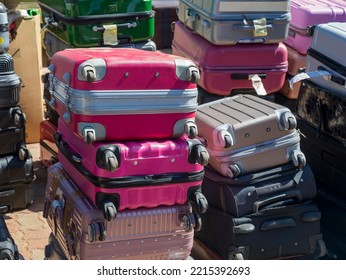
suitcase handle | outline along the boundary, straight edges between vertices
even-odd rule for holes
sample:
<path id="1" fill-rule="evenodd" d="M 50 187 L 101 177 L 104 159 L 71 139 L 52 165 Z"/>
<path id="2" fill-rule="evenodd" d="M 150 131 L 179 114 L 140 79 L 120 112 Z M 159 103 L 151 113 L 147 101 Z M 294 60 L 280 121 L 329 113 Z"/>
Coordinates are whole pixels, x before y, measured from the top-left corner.
<path id="1" fill-rule="evenodd" d="M 292 198 L 293 198 L 300 202 L 301 200 L 302 202 L 302 197 L 300 191 L 296 190 L 291 190 L 293 191 L 284 192 L 286 193 L 281 194 L 268 198 L 254 202 L 253 207 L 253 211 L 254 213 L 258 212 L 261 207 L 280 201 L 285 200 Z"/>
<path id="2" fill-rule="evenodd" d="M 251 31 L 255 30 L 255 26 L 253 25 L 249 25 L 248 23 L 248 19 L 244 16 L 242 24 L 236 24 L 233 26 L 233 30 L 251 30 Z M 265 27 L 267 29 L 271 29 L 273 28 L 272 24 L 267 24 L 262 27 Z"/>
<path id="3" fill-rule="evenodd" d="M 137 27 L 138 26 L 137 22 L 134 22 L 130 23 L 126 23 L 120 24 L 116 24 L 118 29 L 126 28 L 128 29 Z M 95 26 L 91 29 L 96 32 L 102 31 L 105 31 L 105 28 L 102 26 Z"/>
<path id="4" fill-rule="evenodd" d="M 236 80 L 250 80 L 254 74 L 245 74 L 247 73 L 243 74 L 236 73 L 231 75 L 231 79 Z M 262 73 L 258 73 L 260 74 L 256 74 L 262 79 L 266 79 L 267 75 L 268 74 Z"/>
<path id="5" fill-rule="evenodd" d="M 284 218 L 282 219 L 276 219 L 265 222 L 261 225 L 261 231 L 267 231 L 280 228 L 285 228 L 290 227 L 292 228 L 296 226 L 296 221 L 292 218 Z"/>

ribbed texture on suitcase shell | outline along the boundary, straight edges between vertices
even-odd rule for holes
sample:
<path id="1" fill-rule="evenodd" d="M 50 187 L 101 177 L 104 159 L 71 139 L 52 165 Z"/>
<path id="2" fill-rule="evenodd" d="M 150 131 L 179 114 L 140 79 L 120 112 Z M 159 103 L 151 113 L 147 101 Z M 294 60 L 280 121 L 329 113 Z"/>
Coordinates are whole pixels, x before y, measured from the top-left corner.
<path id="1" fill-rule="evenodd" d="M 0 54 L 0 75 L 14 74 L 14 68 L 13 59 L 11 55 L 7 53 L 4 53 Z"/>

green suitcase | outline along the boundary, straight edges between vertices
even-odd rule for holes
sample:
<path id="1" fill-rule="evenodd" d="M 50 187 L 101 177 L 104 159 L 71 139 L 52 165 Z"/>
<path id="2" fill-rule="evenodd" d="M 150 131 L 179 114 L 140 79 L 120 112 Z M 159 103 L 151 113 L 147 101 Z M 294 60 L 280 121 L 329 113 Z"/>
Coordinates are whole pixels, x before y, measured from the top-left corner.
<path id="1" fill-rule="evenodd" d="M 37 2 L 41 9 L 42 22 L 46 28 L 55 34 L 68 45 L 76 48 L 111 46 L 118 46 L 122 44 L 140 42 L 150 40 L 154 35 L 154 17 L 155 13 L 152 9 L 152 0 L 42 0 Z"/>

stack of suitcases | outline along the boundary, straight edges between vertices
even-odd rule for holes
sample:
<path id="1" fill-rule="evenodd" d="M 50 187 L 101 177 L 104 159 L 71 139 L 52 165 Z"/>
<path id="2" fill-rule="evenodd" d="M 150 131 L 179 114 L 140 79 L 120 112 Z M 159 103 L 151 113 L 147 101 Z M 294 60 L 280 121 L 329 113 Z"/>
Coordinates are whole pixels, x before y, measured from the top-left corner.
<path id="1" fill-rule="evenodd" d="M 305 157 L 300 148 L 300 134 L 296 127 L 296 118 L 288 108 L 256 96 L 245 94 L 226 98 L 203 104 L 198 107 L 196 118 L 198 137 L 205 146 L 210 156 L 209 163 L 206 167 L 202 187 L 202 191 L 209 203 L 208 211 L 201 215 L 203 227 L 195 235 L 195 241 L 192 256 L 195 260 L 212 256 L 218 259 L 291 259 L 295 258 L 314 259 L 326 254 L 326 248 L 322 236 L 320 227 L 321 213 L 314 201 L 316 194 L 316 185 L 313 172 L 306 162 Z"/>
<path id="2" fill-rule="evenodd" d="M 152 0 L 113 1 L 109 0 L 77 1 L 63 1 L 42 0 L 37 2 L 42 10 L 42 22 L 44 23 L 43 34 L 43 46 L 49 58 L 58 51 L 68 48 L 110 47 L 119 47 L 136 48 L 151 51 L 156 51 L 156 44 L 151 40 L 154 35 L 154 21 L 155 13 L 152 9 Z"/>
<path id="3" fill-rule="evenodd" d="M 207 150 L 196 137 L 198 132 L 195 122 L 197 105 L 199 71 L 191 60 L 159 52 L 148 52 L 132 48 L 105 48 L 72 48 L 57 52 L 51 59 L 50 72 L 45 79 L 50 96 L 50 104 L 57 116 L 57 131 L 53 135 L 57 148 L 57 162 L 48 167 L 45 210 L 44 215 L 52 231 L 46 250 L 46 259 L 187 259 L 192 249 L 194 233 L 202 228 L 200 214 L 208 210 L 208 202 L 200 190 L 204 174 L 204 166 L 208 164 L 209 158 Z"/>
<path id="4" fill-rule="evenodd" d="M 346 254 L 346 242 L 344 230 L 346 224 L 344 219 L 346 208 L 346 193 L 345 189 L 346 171 L 346 145 L 346 67 L 345 53 L 346 41 L 346 22 L 331 22 L 316 25 L 314 31 L 311 44 L 307 51 L 306 68 L 306 74 L 318 72 L 322 75 L 303 80 L 301 84 L 296 104 L 296 113 L 300 130 L 305 136 L 302 140 L 302 148 L 314 172 L 318 185 L 318 202 L 323 210 L 324 229 L 327 237 L 326 242 L 331 251 L 339 258 L 343 258 Z M 328 72 L 323 74 L 322 70 Z"/>
<path id="5" fill-rule="evenodd" d="M 33 203 L 34 195 L 34 191 L 32 184 L 34 179 L 33 162 L 30 152 L 26 145 L 25 124 L 26 119 L 24 113 L 18 104 L 20 100 L 21 82 L 20 77 L 15 73 L 13 59 L 11 55 L 7 53 L 9 46 L 9 30 L 7 14 L 7 8 L 0 2 L 0 12 L 1 38 L 3 38 L 0 45 L 0 144 L 0 212 L 8 212 L 24 208 Z"/>
<path id="6" fill-rule="evenodd" d="M 292 17 L 289 26 L 288 35 L 284 42 L 287 47 L 288 53 L 288 69 L 285 80 L 284 86 L 280 89 L 280 93 L 290 99 L 296 100 L 297 99 L 300 87 L 300 83 L 296 83 L 291 89 L 288 81 L 299 72 L 303 72 L 306 66 L 307 54 L 312 42 L 312 38 L 316 25 L 331 22 L 346 22 L 346 5 L 344 0 L 291 0 L 290 6 L 290 10 Z"/>
<path id="7" fill-rule="evenodd" d="M 247 93 L 265 95 L 269 98 L 283 86 L 288 65 L 287 60 L 287 49 L 283 42 L 288 34 L 289 23 L 291 18 L 289 1 L 276 1 L 260 2 L 255 0 L 243 1 L 232 1 L 210 0 L 206 1 L 186 0 L 180 0 L 178 8 L 178 20 L 175 25 L 172 46 L 172 53 L 178 55 L 192 59 L 198 66 L 201 72 L 201 78 L 198 83 L 199 89 L 199 104 L 232 95 Z"/>

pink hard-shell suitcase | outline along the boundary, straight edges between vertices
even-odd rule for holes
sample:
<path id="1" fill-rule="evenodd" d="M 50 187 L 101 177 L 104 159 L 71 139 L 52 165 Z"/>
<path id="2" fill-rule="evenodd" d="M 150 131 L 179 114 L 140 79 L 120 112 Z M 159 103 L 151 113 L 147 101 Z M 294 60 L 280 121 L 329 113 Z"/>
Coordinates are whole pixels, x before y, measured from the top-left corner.
<path id="1" fill-rule="evenodd" d="M 96 142 L 89 145 L 73 133 L 60 117 L 58 124 L 58 132 L 55 138 L 59 147 L 58 156 L 59 160 L 74 181 L 96 206 L 103 210 L 107 220 L 114 220 L 116 212 L 125 209 L 135 209 L 139 207 L 155 207 L 161 205 L 185 204 L 189 201 L 195 202 L 198 211 L 204 212 L 207 208 L 207 202 L 201 192 L 200 188 L 204 173 L 204 166 L 209 162 L 209 155 L 205 148 L 199 140 L 182 138 L 146 141 L 102 142 Z"/>
<path id="2" fill-rule="evenodd" d="M 48 77 L 49 89 L 52 97 L 50 104 L 70 127 L 74 131 L 89 143 L 96 141 L 176 138 L 186 134 L 191 138 L 196 137 L 197 129 L 194 122 L 198 94 L 196 83 L 199 78 L 199 71 L 191 60 L 173 55 L 160 52 L 149 52 L 137 49 L 121 48 L 89 48 L 77 49 L 66 49 L 55 54 L 51 57 L 50 73 Z"/>
<path id="3" fill-rule="evenodd" d="M 161 206 L 153 208 L 140 208 L 133 210 L 127 210 L 119 211 L 117 219 L 110 222 L 105 221 L 101 210 L 97 209 L 87 198 L 83 192 L 72 181 L 59 162 L 47 168 L 47 184 L 45 198 L 45 205 L 43 214 L 60 248 L 59 253 L 68 259 L 93 260 L 100 259 L 104 260 L 127 259 L 163 259 L 168 260 L 185 259 L 189 257 L 193 244 L 193 238 L 196 226 L 201 226 L 199 216 L 192 213 L 190 204 L 166 206 Z"/>
<path id="4" fill-rule="evenodd" d="M 287 68 L 287 48 L 283 43 L 275 44 L 243 44 L 220 46 L 214 45 L 200 36 L 194 33 L 181 22 L 177 21 L 174 26 L 174 35 L 172 45 L 172 54 L 192 59 L 199 68 L 201 76 L 197 84 L 209 93 L 226 96 L 245 90 L 252 90 L 253 88 L 251 77 L 257 74 L 261 79 L 264 87 L 267 93 L 273 93 L 278 91 L 283 85 Z"/>
<path id="5" fill-rule="evenodd" d="M 284 42 L 288 45 L 300 53 L 306 55 L 308 50 L 311 45 L 313 32 L 315 26 L 322 23 L 333 22 L 346 22 L 346 2 L 343 0 L 291 0 L 290 8 L 291 16 L 291 22 L 290 20 L 288 35 Z"/>
<path id="6" fill-rule="evenodd" d="M 53 123 L 48 120 L 44 120 L 40 122 L 40 159 L 43 164 L 47 167 L 53 164 L 58 161 L 58 150 L 57 146 L 55 142 L 54 134 L 57 132 L 57 128 Z"/>

